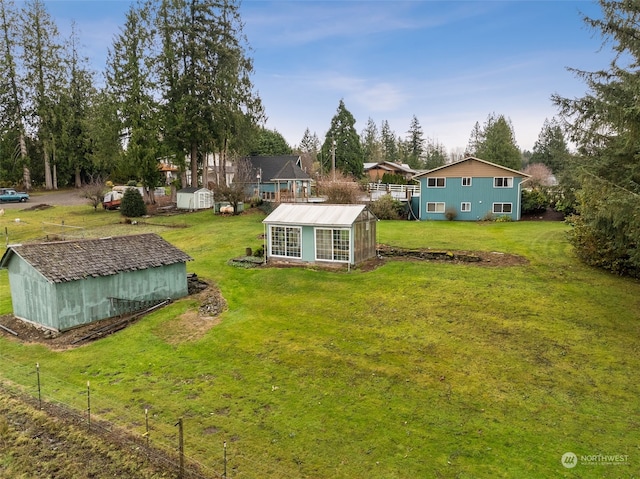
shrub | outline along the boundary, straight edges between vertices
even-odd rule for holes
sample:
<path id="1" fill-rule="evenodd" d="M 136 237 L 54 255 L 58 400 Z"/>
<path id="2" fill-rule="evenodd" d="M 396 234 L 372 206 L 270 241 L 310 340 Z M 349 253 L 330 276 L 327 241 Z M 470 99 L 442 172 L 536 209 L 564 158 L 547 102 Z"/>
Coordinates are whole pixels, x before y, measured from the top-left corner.
<path id="1" fill-rule="evenodd" d="M 407 184 L 407 180 L 401 175 L 400 174 L 384 173 L 381 179 L 381 183 L 386 184 L 400 184 L 402 185 Z"/>
<path id="2" fill-rule="evenodd" d="M 509 215 L 501 215 L 494 220 L 497 222 L 509 222 L 513 221 L 512 217 Z"/>
<path id="3" fill-rule="evenodd" d="M 403 203 L 395 199 L 390 195 L 387 194 L 382 196 L 377 200 L 370 203 L 369 208 L 372 213 L 380 220 L 395 220 L 400 218 L 404 208 Z"/>
<path id="4" fill-rule="evenodd" d="M 446 207 L 445 213 L 444 213 L 447 220 L 451 221 L 455 219 L 456 218 L 458 213 L 455 207 Z"/>
<path id="5" fill-rule="evenodd" d="M 542 189 L 536 188 L 535 189 L 522 191 L 522 213 L 526 214 L 529 213 L 540 213 L 546 210 L 550 203 L 548 196 Z"/>
<path id="6" fill-rule="evenodd" d="M 360 200 L 363 194 L 362 189 L 358 182 L 338 171 L 334 181 L 333 176 L 329 176 L 322 178 L 317 181 L 318 193 L 326 198 L 327 204 L 357 204 Z"/>
<path id="7" fill-rule="evenodd" d="M 129 217 L 140 217 L 147 214 L 146 206 L 142 197 L 137 189 L 131 188 L 127 188 L 124 193 L 121 201 L 120 210 L 122 216 Z"/>

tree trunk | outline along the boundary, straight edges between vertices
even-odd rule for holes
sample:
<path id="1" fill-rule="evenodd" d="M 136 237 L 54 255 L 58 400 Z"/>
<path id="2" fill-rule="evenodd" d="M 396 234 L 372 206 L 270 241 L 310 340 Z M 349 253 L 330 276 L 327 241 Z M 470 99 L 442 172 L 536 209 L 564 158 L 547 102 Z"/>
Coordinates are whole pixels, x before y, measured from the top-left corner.
<path id="1" fill-rule="evenodd" d="M 191 144 L 190 160 L 191 172 L 191 187 L 198 187 L 198 166 L 197 149 L 197 145 L 195 142 Z"/>
<path id="2" fill-rule="evenodd" d="M 77 188 L 81 188 L 82 186 L 81 171 L 79 166 L 76 166 L 75 171 L 75 187 Z"/>
<path id="3" fill-rule="evenodd" d="M 228 141 L 226 137 L 225 136 L 223 150 L 221 153 L 220 164 L 221 162 L 221 169 L 222 183 L 226 186 L 230 186 L 228 185 L 227 185 L 226 164 L 227 155 Z"/>
<path id="4" fill-rule="evenodd" d="M 53 189 L 56 190 L 58 189 L 57 180 L 57 167 L 55 163 L 54 163 L 52 167 L 52 177 Z"/>
<path id="5" fill-rule="evenodd" d="M 19 138 L 19 144 L 21 157 L 23 161 L 23 182 L 25 191 L 29 192 L 32 188 L 31 182 L 30 171 L 26 163 L 27 155 L 27 149 L 24 134 L 21 130 Z"/>
<path id="6" fill-rule="evenodd" d="M 202 185 L 206 188 L 208 188 L 209 177 L 208 173 L 209 167 L 209 155 L 207 152 L 204 156 L 203 162 L 202 179 Z"/>
<path id="7" fill-rule="evenodd" d="M 44 162 L 45 184 L 45 189 L 52 190 L 53 186 L 51 170 L 49 154 L 48 149 L 45 143 L 44 148 Z"/>
<path id="8" fill-rule="evenodd" d="M 23 179 L 24 187 L 26 191 L 30 191 L 32 187 L 31 182 L 30 170 L 29 169 L 26 165 L 23 165 Z"/>

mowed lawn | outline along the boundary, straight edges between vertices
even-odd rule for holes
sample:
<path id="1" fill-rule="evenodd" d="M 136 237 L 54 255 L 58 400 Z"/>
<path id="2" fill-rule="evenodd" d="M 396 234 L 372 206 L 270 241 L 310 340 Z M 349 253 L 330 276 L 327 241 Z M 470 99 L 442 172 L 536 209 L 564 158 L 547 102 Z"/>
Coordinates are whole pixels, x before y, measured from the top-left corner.
<path id="1" fill-rule="evenodd" d="M 184 419 L 185 453 L 211 471 L 222 473 L 222 442 L 227 441 L 228 478 L 334 478 L 635 477 L 640 465 L 640 282 L 586 267 L 576 260 L 566 239 L 567 224 L 543 222 L 489 223 L 379 221 L 377 242 L 396 246 L 518 254 L 529 260 L 525 266 L 496 267 L 462 264 L 390 260 L 373 271 L 330 272 L 312 268 L 273 268 L 245 269 L 229 266 L 226 261 L 262 244 L 262 213 L 223 218 L 207 212 L 146 220 L 151 224 L 123 225 L 117 212 L 95 212 L 89 207 L 68 207 L 36 212 L 8 211 L 0 222 L 11 243 L 42 236 L 42 221 L 82 226 L 93 236 L 155 231 L 193 257 L 187 269 L 220 288 L 229 308 L 205 333 L 189 324 L 199 304 L 194 298 L 183 299 L 100 341 L 61 353 L 0 337 L 1 376 L 34 391 L 34 364 L 40 362 L 44 394 L 83 410 L 86 406 L 86 381 L 91 383 L 93 413 L 137 434 L 144 434 L 144 408 L 150 410 L 151 442 L 168 448 L 176 443 L 176 419 Z M 573 470 L 562 466 L 561 456 L 568 451 L 580 456 L 625 455 L 624 463 L 615 465 L 579 463 Z M 11 313 L 10 291 L 6 271 L 0 275 L 0 314 Z"/>

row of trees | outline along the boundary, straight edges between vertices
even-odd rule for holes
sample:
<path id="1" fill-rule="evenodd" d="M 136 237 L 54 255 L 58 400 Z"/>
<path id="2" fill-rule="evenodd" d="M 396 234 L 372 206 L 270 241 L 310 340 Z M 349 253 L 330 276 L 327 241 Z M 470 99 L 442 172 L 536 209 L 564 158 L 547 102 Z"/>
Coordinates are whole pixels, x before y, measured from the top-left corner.
<path id="1" fill-rule="evenodd" d="M 572 157 L 563 129 L 557 119 L 545 120 L 532 152 L 520 150 L 515 140 L 515 132 L 510 120 L 503 115 L 489 114 L 483 126 L 478 122 L 474 125 L 466 149 L 458 154 L 447 154 L 445 147 L 436 140 L 424 137 L 423 131 L 418 119 L 414 114 L 405 137 L 399 136 L 390 128 L 388 121 L 383 121 L 379 130 L 371 117 L 359 136 L 355 127 L 356 120 L 341 100 L 321 146 L 317 135 L 306 130 L 300 144 L 295 150 L 312 163 L 316 162 L 316 168 L 322 173 L 327 173 L 335 167 L 343 173 L 357 177 L 361 176 L 364 161 L 377 163 L 383 161 L 404 163 L 417 170 L 431 169 L 452 162 L 460 160 L 469 155 L 484 159 L 519 171 L 531 164 L 545 164 L 554 174 L 559 174 Z"/>
<path id="2" fill-rule="evenodd" d="M 96 177 L 110 177 L 116 181 L 135 179 L 150 187 L 159 184 L 158 159 L 166 158 L 190 174 L 191 182 L 197 182 L 204 157 L 212 151 L 224 159 L 232 152 L 250 153 L 253 141 L 260 136 L 264 114 L 261 102 L 251 83 L 253 68 L 236 0 L 212 2 L 179 0 L 143 1 L 131 6 L 124 24 L 109 50 L 104 88 L 96 88 L 96 73 L 90 70 L 87 59 L 80 54 L 77 30 L 74 25 L 70 39 L 62 40 L 42 0 L 27 0 L 19 10 L 10 0 L 0 0 L 0 67 L 4 73 L 0 81 L 0 176 L 3 182 L 22 183 L 29 190 L 33 181 L 50 189 L 68 185 L 80 186 Z M 183 174 L 184 185 L 189 174 Z"/>

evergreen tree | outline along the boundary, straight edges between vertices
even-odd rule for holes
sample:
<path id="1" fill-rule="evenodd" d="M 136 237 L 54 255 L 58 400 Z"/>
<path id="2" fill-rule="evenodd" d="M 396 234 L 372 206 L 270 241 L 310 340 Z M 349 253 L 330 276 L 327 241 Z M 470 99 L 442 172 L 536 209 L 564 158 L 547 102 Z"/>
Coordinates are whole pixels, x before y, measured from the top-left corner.
<path id="1" fill-rule="evenodd" d="M 515 141 L 515 136 L 511 122 L 502 115 L 495 116 L 495 113 L 488 116 L 483 129 L 480 132 L 478 138 L 473 138 L 475 131 L 471 134 L 473 142 L 470 140 L 469 147 L 475 146 L 475 152 L 472 153 L 475 157 L 517 170 L 521 168 L 521 153 Z M 476 142 L 475 145 L 471 143 Z"/>
<path id="2" fill-rule="evenodd" d="M 160 155 L 159 134 L 159 106 L 154 98 L 156 85 L 153 81 L 153 76 L 147 60 L 151 55 L 153 44 L 153 38 L 149 27 L 150 13 L 148 6 L 139 5 L 130 7 L 126 17 L 125 25 L 121 32 L 115 39 L 108 58 L 107 85 L 116 103 L 126 143 L 119 171 L 121 179 L 134 178 L 141 181 L 150 193 L 149 201 L 154 202 L 153 189 L 160 183 L 160 173 L 158 167 L 158 159 Z"/>
<path id="3" fill-rule="evenodd" d="M 259 128 L 259 132 L 254 139 L 254 144 L 250 154 L 253 156 L 264 155 L 269 156 L 288 155 L 293 151 L 283 136 L 276 130 L 271 130 L 264 128 Z"/>
<path id="4" fill-rule="evenodd" d="M 98 177 L 105 178 L 109 177 L 119 159 L 123 157 L 123 147 L 120 136 L 121 130 L 121 124 L 118 114 L 117 105 L 113 98 L 105 89 L 95 95 L 89 105 L 87 125 L 89 142 L 88 154 L 91 164 L 92 175 L 94 179 Z M 131 178 L 129 174 L 125 179 Z"/>
<path id="5" fill-rule="evenodd" d="M 381 131 L 381 140 L 383 151 L 383 155 L 384 161 L 395 162 L 398 160 L 398 147 L 395 134 L 391 129 L 389 124 L 386 120 L 382 122 Z"/>
<path id="6" fill-rule="evenodd" d="M 22 63 L 25 73 L 23 81 L 26 91 L 25 97 L 30 99 L 27 109 L 30 126 L 37 134 L 43 159 L 45 189 L 55 189 L 50 162 L 55 161 L 55 128 L 56 106 L 59 102 L 62 86 L 62 81 L 65 77 L 64 64 L 61 57 L 61 46 L 57 27 L 46 10 L 42 0 L 28 0 L 22 12 L 20 39 L 22 50 Z"/>
<path id="7" fill-rule="evenodd" d="M 553 173 L 557 174 L 561 173 L 567 161 L 571 155 L 562 129 L 555 118 L 550 121 L 545 119 L 542 129 L 534 145 L 532 154 L 528 163 L 541 163 L 550 168 Z"/>
<path id="8" fill-rule="evenodd" d="M 640 83 L 636 68 L 640 62 L 639 22 L 640 6 L 639 2 L 622 2 L 610 0 L 599 0 L 603 14 L 597 18 L 584 17 L 586 24 L 602 35 L 604 41 L 612 45 L 616 55 L 607 69 L 593 72 L 574 70 L 587 84 L 589 91 L 583 98 L 568 99 L 555 94 L 552 98 L 566 123 L 571 140 L 575 142 L 583 156 L 579 166 L 573 169 L 578 188 L 577 192 L 579 216 L 574 218 L 572 242 L 577 253 L 585 262 L 620 273 L 640 277 L 640 161 L 640 110 L 637 106 Z"/>
<path id="9" fill-rule="evenodd" d="M 87 59 L 80 57 L 78 46 L 79 42 L 76 27 L 74 22 L 69 44 L 67 50 L 67 56 L 65 64 L 69 79 L 67 86 L 61 93 L 60 101 L 56 108 L 55 133 L 57 147 L 56 152 L 57 161 L 54 165 L 54 183 L 73 184 L 80 189 L 85 181 L 90 181 L 96 174 L 90 159 L 90 152 L 91 142 L 89 136 L 89 106 L 95 94 L 93 86 L 93 76 L 87 66 Z"/>
<path id="10" fill-rule="evenodd" d="M 121 201 L 120 212 L 122 216 L 132 218 L 144 216 L 147 212 L 145 203 L 137 188 L 126 188 Z"/>
<path id="11" fill-rule="evenodd" d="M 250 132 L 250 126 L 261 121 L 264 116 L 262 106 L 250 80 L 253 69 L 252 61 L 246 54 L 246 39 L 242 31 L 238 2 L 231 0 L 222 0 L 215 2 L 200 0 L 162 0 L 157 17 L 157 23 L 162 43 L 162 52 L 158 64 L 166 105 L 166 137 L 176 154 L 185 153 L 189 156 L 192 187 L 198 184 L 198 157 L 215 142 L 221 155 L 220 165 L 225 163 L 231 137 L 242 138 L 242 132 Z"/>
<path id="12" fill-rule="evenodd" d="M 363 173 L 363 152 L 359 136 L 355 128 L 355 119 L 351 113 L 347 110 L 343 100 L 340 101 L 337 111 L 331 121 L 331 125 L 326 135 L 324 144 L 321 151 L 323 160 L 323 172 L 330 171 L 332 167 L 333 155 L 335 155 L 335 165 L 337 169 L 348 175 L 352 175 L 357 178 L 361 177 Z"/>
<path id="13" fill-rule="evenodd" d="M 2 131 L 2 147 L 6 152 L 1 157 L 2 178 L 17 182 L 21 177 L 25 190 L 31 190 L 31 184 L 24 118 L 24 93 L 18 73 L 17 56 L 19 28 L 17 12 L 13 3 L 8 0 L 0 0 L 0 69 L 3 73 L 0 77 L 0 131 Z"/>
<path id="14" fill-rule="evenodd" d="M 361 135 L 364 158 L 365 162 L 379 163 L 384 161 L 382 153 L 382 147 L 380 135 L 377 126 L 373 120 L 374 119 L 369 118 L 366 126 Z"/>
<path id="15" fill-rule="evenodd" d="M 411 168 L 418 169 L 423 166 L 422 157 L 425 150 L 425 141 L 423 137 L 423 133 L 422 128 L 415 114 L 412 118 L 410 127 L 408 131 L 407 145 L 408 149 L 408 164 Z"/>
<path id="16" fill-rule="evenodd" d="M 479 122 L 476 122 L 471 132 L 469 141 L 468 142 L 465 156 L 469 156 L 478 157 L 477 153 L 483 141 L 483 132 Z"/>
<path id="17" fill-rule="evenodd" d="M 440 143 L 436 141 L 428 141 L 426 146 L 424 155 L 424 159 L 422 167 L 428 170 L 433 169 L 446 164 L 447 160 L 447 155 L 444 146 Z"/>
<path id="18" fill-rule="evenodd" d="M 310 172 L 319 170 L 318 160 L 318 156 L 320 148 L 320 141 L 315 133 L 311 134 L 309 128 L 306 128 L 302 140 L 296 150 L 301 155 L 301 162 L 305 171 Z"/>

